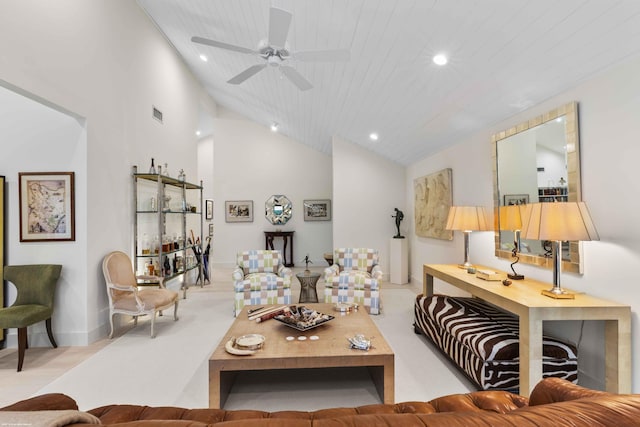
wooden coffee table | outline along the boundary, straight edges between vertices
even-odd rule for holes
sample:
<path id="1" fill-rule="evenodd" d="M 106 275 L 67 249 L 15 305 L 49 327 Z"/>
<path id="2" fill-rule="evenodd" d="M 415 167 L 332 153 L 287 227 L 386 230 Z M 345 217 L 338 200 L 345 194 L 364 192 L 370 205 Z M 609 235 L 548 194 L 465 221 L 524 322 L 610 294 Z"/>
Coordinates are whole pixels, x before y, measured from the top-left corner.
<path id="1" fill-rule="evenodd" d="M 304 304 L 302 305 L 336 317 L 332 320 L 306 332 L 301 332 L 272 319 L 261 323 L 249 321 L 247 313 L 251 306 L 245 306 L 210 357 L 209 362 L 209 408 L 222 408 L 235 379 L 236 374 L 243 371 L 283 370 L 285 376 L 288 369 L 336 368 L 351 367 L 367 367 L 383 403 L 394 403 L 394 353 L 364 308 L 348 313 L 340 313 L 333 310 L 333 304 Z M 227 353 L 224 348 L 227 341 L 233 337 L 239 337 L 248 334 L 260 334 L 266 337 L 264 348 L 249 356 L 238 356 Z M 347 337 L 352 337 L 357 334 L 362 334 L 371 338 L 372 347 L 367 351 L 351 349 Z M 307 337 L 305 341 L 297 340 L 301 335 Z M 286 337 L 296 337 L 294 341 L 288 341 Z M 310 336 L 317 336 L 318 340 L 311 340 Z"/>

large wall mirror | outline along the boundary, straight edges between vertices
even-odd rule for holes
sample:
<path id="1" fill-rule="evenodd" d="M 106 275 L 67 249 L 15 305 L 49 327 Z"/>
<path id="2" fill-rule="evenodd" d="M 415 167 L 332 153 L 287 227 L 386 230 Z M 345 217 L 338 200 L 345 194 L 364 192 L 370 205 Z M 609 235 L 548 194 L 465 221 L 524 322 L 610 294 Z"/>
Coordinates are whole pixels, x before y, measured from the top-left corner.
<path id="1" fill-rule="evenodd" d="M 512 204 L 548 202 L 581 201 L 579 141 L 577 103 L 573 102 L 562 106 L 504 131 L 494 134 L 492 138 L 494 161 L 494 203 L 496 219 L 495 253 L 497 257 L 511 260 L 514 243 L 514 231 L 500 229 L 499 207 Z M 551 268 L 553 263 L 548 242 L 528 240 L 522 239 L 519 255 L 520 262 Z M 571 272 L 582 273 L 579 242 L 564 242 L 562 248 L 562 270 Z"/>

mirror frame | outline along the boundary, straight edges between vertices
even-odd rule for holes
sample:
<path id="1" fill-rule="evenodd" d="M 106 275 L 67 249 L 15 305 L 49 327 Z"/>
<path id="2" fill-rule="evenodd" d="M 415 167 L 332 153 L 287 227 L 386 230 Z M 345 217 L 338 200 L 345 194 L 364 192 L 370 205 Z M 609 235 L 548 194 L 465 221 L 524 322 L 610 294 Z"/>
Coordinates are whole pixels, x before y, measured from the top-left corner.
<path id="1" fill-rule="evenodd" d="M 282 195 L 272 195 L 265 203 L 265 217 L 271 224 L 276 225 L 283 225 L 287 223 L 292 216 L 292 205 L 290 200 L 286 196 Z M 275 212 L 275 206 L 281 206 L 283 212 L 277 213 Z"/>
<path id="2" fill-rule="evenodd" d="M 495 257 L 513 260 L 512 254 L 510 250 L 501 249 L 498 211 L 500 204 L 501 197 L 498 185 L 497 154 L 498 142 L 512 136 L 553 120 L 564 115 L 566 121 L 565 132 L 567 151 L 567 171 L 568 201 L 581 201 L 581 188 L 579 142 L 578 109 L 578 102 L 571 102 L 510 128 L 494 134 L 491 139 L 492 149 L 494 201 L 495 231 Z M 582 274 L 582 259 L 580 242 L 572 241 L 569 244 L 569 260 L 562 259 L 562 271 L 569 272 Z M 525 253 L 518 253 L 520 263 L 535 265 L 551 269 L 553 265 L 553 259 L 535 255 L 529 255 Z"/>

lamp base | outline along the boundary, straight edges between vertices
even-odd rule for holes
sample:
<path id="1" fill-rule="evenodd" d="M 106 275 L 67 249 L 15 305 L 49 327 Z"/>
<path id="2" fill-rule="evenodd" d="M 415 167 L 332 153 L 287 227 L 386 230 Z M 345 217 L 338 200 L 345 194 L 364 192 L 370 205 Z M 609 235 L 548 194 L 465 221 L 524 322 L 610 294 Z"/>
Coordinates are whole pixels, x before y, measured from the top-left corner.
<path id="1" fill-rule="evenodd" d="M 524 279 L 524 275 L 516 274 L 507 274 L 508 278 L 514 280 L 522 280 Z"/>
<path id="2" fill-rule="evenodd" d="M 556 292 L 554 287 L 553 289 L 549 290 L 543 290 L 540 294 L 556 299 L 575 299 L 575 294 L 567 292 L 563 290 L 560 290 L 560 292 Z"/>
<path id="3" fill-rule="evenodd" d="M 458 268 L 465 269 L 473 268 L 474 267 L 473 264 L 469 263 L 465 263 L 461 264 L 457 264 Z"/>

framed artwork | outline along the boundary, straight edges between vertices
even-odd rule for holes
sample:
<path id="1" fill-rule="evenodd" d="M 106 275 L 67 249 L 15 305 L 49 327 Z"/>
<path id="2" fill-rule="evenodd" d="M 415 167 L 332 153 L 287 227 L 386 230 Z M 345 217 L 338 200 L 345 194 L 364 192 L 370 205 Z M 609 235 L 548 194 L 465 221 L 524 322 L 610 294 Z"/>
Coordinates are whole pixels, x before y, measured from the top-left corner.
<path id="1" fill-rule="evenodd" d="M 225 222 L 253 222 L 253 201 L 246 200 L 242 201 L 225 201 Z"/>
<path id="2" fill-rule="evenodd" d="M 320 200 L 303 200 L 304 212 L 304 221 L 331 221 L 331 200 L 327 199 L 322 199 Z"/>
<path id="3" fill-rule="evenodd" d="M 512 194 L 510 195 L 504 195 L 504 204 L 505 206 L 512 205 L 521 205 L 529 203 L 529 195 L 527 194 Z"/>
<path id="4" fill-rule="evenodd" d="M 214 228 L 214 224 L 212 223 L 210 224 L 209 225 L 209 237 L 212 237 L 213 236 Z"/>
<path id="5" fill-rule="evenodd" d="M 205 199 L 205 219 L 208 220 L 212 220 L 213 218 L 213 200 L 209 199 Z"/>
<path id="6" fill-rule="evenodd" d="M 75 241 L 74 181 L 74 172 L 20 172 L 19 177 L 20 242 L 59 241 Z"/>
<path id="7" fill-rule="evenodd" d="M 426 176 L 421 177 L 414 180 L 414 206 L 415 228 L 416 235 L 422 237 L 426 237 L 444 240 L 453 240 L 453 231 L 446 229 L 446 224 L 449 211 L 452 205 L 452 169 L 447 168 Z"/>

